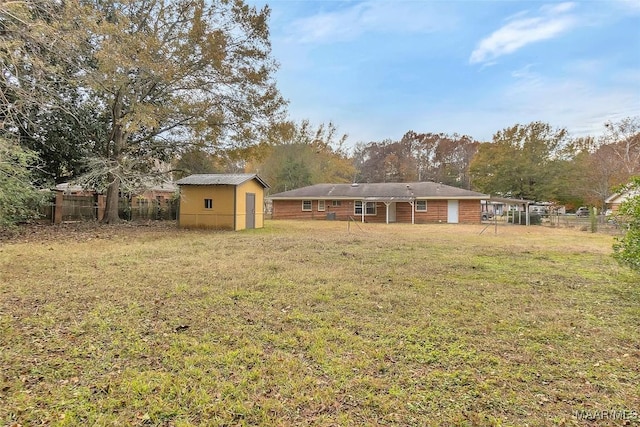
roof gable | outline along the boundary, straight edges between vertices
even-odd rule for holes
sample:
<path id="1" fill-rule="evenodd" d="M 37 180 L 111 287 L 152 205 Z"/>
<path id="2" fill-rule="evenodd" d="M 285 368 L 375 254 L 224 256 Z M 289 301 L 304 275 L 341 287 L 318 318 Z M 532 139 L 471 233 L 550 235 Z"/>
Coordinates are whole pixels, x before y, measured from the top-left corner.
<path id="1" fill-rule="evenodd" d="M 269 188 L 269 185 L 260 177 L 256 174 L 194 174 L 181 179 L 176 182 L 177 185 L 232 185 L 237 186 L 254 179 L 265 188 Z"/>
<path id="2" fill-rule="evenodd" d="M 433 182 L 413 182 L 411 183 L 369 183 L 347 184 L 318 184 L 279 193 L 270 196 L 271 199 L 300 199 L 304 198 L 335 199 L 367 199 L 390 200 L 437 199 L 489 199 L 488 195 L 459 188 Z"/>
<path id="3" fill-rule="evenodd" d="M 633 190 L 628 189 L 621 192 L 613 194 L 606 199 L 604 203 L 611 204 L 617 204 L 625 202 L 628 199 L 637 195 L 640 195 L 640 192 Z"/>

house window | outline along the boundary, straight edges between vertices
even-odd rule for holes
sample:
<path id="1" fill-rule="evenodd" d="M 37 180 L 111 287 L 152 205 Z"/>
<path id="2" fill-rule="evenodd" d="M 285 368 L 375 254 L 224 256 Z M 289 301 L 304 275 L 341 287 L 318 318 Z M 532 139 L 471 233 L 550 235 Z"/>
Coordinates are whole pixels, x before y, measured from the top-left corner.
<path id="1" fill-rule="evenodd" d="M 325 211 L 325 201 L 323 200 L 318 200 L 318 204 L 317 209 L 319 211 Z"/>
<path id="2" fill-rule="evenodd" d="M 365 205 L 365 215 L 376 215 L 376 203 L 374 202 L 366 202 Z M 362 215 L 362 202 L 360 201 L 355 201 L 354 206 L 354 215 Z"/>
<path id="3" fill-rule="evenodd" d="M 427 201 L 425 200 L 416 200 L 415 203 L 415 210 L 418 212 L 426 212 L 427 210 Z"/>
<path id="4" fill-rule="evenodd" d="M 339 200 L 333 200 L 332 202 L 332 206 L 335 207 L 340 207 L 341 205 L 341 201 Z"/>
<path id="5" fill-rule="evenodd" d="M 374 202 L 367 202 L 365 208 L 365 214 L 368 215 L 376 215 L 376 203 Z"/>
<path id="6" fill-rule="evenodd" d="M 212 199 L 204 199 L 204 205 L 205 209 L 212 209 L 213 207 L 213 203 Z"/>
<path id="7" fill-rule="evenodd" d="M 312 209 L 312 201 L 310 200 L 303 200 L 302 203 L 302 211 L 311 211 Z"/>

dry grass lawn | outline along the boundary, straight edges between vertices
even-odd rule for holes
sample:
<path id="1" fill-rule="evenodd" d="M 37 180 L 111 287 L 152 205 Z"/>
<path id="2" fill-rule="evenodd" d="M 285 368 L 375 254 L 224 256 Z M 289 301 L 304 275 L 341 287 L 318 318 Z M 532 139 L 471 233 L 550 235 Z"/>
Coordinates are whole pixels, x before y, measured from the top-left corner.
<path id="1" fill-rule="evenodd" d="M 501 225 L 497 235 L 482 226 L 448 225 L 350 224 L 343 222 L 269 221 L 264 229 L 241 232 L 190 231 L 151 227 L 108 227 L 58 230 L 52 227 L 0 245 L 0 425 L 17 426 L 45 425 L 266 426 L 347 426 L 352 425 L 513 426 L 636 425 L 632 411 L 640 412 L 640 276 L 618 266 L 610 256 L 613 237 L 574 230 Z M 627 420 L 583 421 L 579 415 L 625 410 Z"/>

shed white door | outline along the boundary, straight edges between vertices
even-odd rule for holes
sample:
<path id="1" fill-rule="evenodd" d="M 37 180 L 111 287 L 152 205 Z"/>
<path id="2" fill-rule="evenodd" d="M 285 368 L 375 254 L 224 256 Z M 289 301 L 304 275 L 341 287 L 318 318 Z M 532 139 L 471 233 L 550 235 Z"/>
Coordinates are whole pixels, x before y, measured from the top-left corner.
<path id="1" fill-rule="evenodd" d="M 458 223 L 458 217 L 459 209 L 458 200 L 448 200 L 448 211 L 447 222 L 450 223 Z"/>

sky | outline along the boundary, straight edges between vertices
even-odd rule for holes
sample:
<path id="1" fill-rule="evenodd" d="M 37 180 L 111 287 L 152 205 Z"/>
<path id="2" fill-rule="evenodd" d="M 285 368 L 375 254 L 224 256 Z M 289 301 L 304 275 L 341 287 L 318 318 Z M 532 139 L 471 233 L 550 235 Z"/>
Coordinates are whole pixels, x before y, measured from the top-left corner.
<path id="1" fill-rule="evenodd" d="M 427 0 L 368 0 L 362 1 L 248 0 L 249 4 L 259 8 L 268 5 L 271 10 L 270 27 L 273 56 L 279 64 L 276 80 L 281 93 L 288 101 L 289 118 L 297 121 L 307 119 L 314 125 L 333 122 L 341 134 L 348 134 L 347 145 L 352 146 L 359 142 L 398 140 L 408 131 L 468 135 L 480 141 L 490 141 L 497 131 L 519 124 L 541 121 L 558 128 L 566 128 L 573 137 L 602 135 L 605 122 L 640 115 L 640 0 L 590 0 L 570 2 L 549 1 Z"/>

